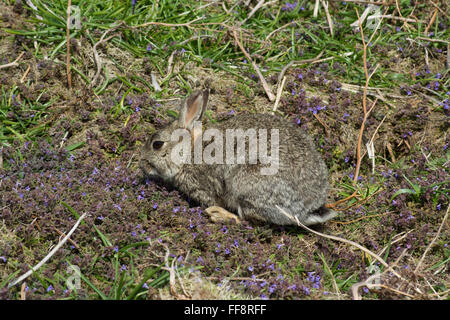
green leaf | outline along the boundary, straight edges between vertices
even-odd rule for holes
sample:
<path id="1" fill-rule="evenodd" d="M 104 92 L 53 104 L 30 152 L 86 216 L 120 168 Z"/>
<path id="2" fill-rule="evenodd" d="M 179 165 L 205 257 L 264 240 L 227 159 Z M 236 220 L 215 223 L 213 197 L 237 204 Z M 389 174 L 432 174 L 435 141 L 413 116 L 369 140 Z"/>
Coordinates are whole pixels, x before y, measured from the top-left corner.
<path id="1" fill-rule="evenodd" d="M 399 195 L 402 194 L 406 193 L 409 194 L 416 194 L 415 190 L 409 189 L 400 189 L 392 196 L 391 201 Z"/>
<path id="2" fill-rule="evenodd" d="M 105 246 L 112 246 L 112 244 L 106 236 L 94 225 L 93 226 L 93 227 L 99 236 Z"/>
<path id="3" fill-rule="evenodd" d="M 145 270 L 143 279 L 137 284 L 133 290 L 126 298 L 126 300 L 130 300 L 134 299 L 137 294 L 141 291 L 144 284 L 144 283 L 160 270 L 161 270 L 161 267 L 156 267 L 158 268 L 148 269 Z"/>
<path id="4" fill-rule="evenodd" d="M 71 145 L 66 148 L 66 151 L 70 151 L 69 152 L 79 148 L 86 144 L 84 141 L 82 141 Z"/>
<path id="5" fill-rule="evenodd" d="M 60 203 L 69 210 L 69 212 L 73 214 L 77 220 L 80 218 L 80 214 L 75 210 L 68 204 L 65 202 L 61 200 Z M 80 221 L 82 222 L 80 223 L 84 225 L 85 223 L 84 221 Z"/>

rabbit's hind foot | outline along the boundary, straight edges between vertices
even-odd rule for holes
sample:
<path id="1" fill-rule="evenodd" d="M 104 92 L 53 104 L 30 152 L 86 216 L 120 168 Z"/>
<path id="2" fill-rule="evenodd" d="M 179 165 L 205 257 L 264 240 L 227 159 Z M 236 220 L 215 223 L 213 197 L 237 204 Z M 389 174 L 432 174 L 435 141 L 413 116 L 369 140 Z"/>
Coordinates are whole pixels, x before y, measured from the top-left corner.
<path id="1" fill-rule="evenodd" d="M 209 215 L 211 220 L 215 223 L 227 223 L 232 222 L 236 224 L 240 224 L 240 219 L 234 214 L 221 207 L 216 206 L 212 206 L 204 210 Z"/>

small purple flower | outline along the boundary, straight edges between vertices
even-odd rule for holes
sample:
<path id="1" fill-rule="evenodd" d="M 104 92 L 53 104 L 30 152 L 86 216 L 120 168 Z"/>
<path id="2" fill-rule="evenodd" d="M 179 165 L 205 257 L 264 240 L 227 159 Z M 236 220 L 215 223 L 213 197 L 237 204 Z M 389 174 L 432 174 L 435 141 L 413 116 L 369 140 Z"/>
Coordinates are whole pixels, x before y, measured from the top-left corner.
<path id="1" fill-rule="evenodd" d="M 153 48 L 151 44 L 149 43 L 147 46 L 146 50 L 148 51 L 146 52 L 150 52 Z"/>
<path id="2" fill-rule="evenodd" d="M 226 226 L 224 225 L 221 230 L 223 233 L 227 233 L 228 231 Z"/>
<path id="3" fill-rule="evenodd" d="M 276 288 L 276 284 L 272 284 L 269 288 L 269 290 L 268 288 L 269 293 L 273 293 L 274 292 Z"/>
<path id="4" fill-rule="evenodd" d="M 4 262 L 2 263 L 6 263 L 7 260 L 6 257 L 2 256 L 0 256 L 0 260 Z"/>
<path id="5" fill-rule="evenodd" d="M 298 3 L 297 1 L 293 3 L 286 2 L 285 4 L 286 5 L 281 8 L 282 11 L 293 11 L 296 7 Z"/>
<path id="6" fill-rule="evenodd" d="M 156 202 L 153 206 L 153 209 L 157 209 L 158 208 L 158 204 Z"/>
<path id="7" fill-rule="evenodd" d="M 51 285 L 45 290 L 48 292 L 55 290 L 53 289 L 55 288 Z"/>

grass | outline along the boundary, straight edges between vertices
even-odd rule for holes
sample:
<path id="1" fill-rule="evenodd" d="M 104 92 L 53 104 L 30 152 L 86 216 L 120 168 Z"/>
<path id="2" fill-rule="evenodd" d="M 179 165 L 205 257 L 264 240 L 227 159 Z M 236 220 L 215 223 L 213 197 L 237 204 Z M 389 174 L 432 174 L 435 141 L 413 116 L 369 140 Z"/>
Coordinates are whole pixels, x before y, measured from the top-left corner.
<path id="1" fill-rule="evenodd" d="M 361 92 L 347 92 L 344 85 L 365 85 L 361 35 L 350 26 L 365 7 L 353 3 L 329 2 L 335 33 L 332 37 L 322 8 L 317 18 L 312 17 L 314 2 L 300 1 L 292 8 L 285 1 L 264 6 L 248 19 L 250 8 L 232 1 L 209 2 L 185 1 L 137 1 L 133 14 L 132 1 L 71 1 L 81 11 L 81 28 L 70 31 L 72 90 L 67 89 L 66 60 L 66 1 L 33 1 L 37 11 L 9 0 L 0 4 L 3 14 L 0 20 L 0 65 L 13 61 L 24 51 L 18 66 L 0 70 L 0 222 L 0 298 L 20 299 L 21 287 L 7 288 L 8 284 L 45 256 L 47 248 L 57 243 L 61 232 L 67 232 L 82 212 L 91 212 L 68 242 L 50 261 L 26 280 L 26 297 L 42 299 L 156 299 L 171 296 L 170 272 L 177 270 L 192 296 L 203 292 L 191 278 L 193 272 L 229 290 L 206 289 L 219 297 L 241 297 L 279 299 L 350 299 L 352 285 L 368 278 L 375 261 L 347 245 L 333 242 L 293 228 L 249 225 L 237 226 L 210 224 L 201 209 L 183 196 L 156 183 L 140 179 L 136 163 L 139 148 L 148 136 L 178 114 L 173 99 L 182 97 L 211 81 L 213 104 L 206 117 L 212 123 L 242 112 L 267 112 L 271 109 L 255 71 L 235 42 L 230 27 L 240 25 L 238 36 L 275 93 L 278 75 L 289 62 L 315 58 L 322 52 L 323 62 L 290 67 L 278 112 L 312 135 L 329 168 L 332 187 L 330 202 L 347 197 L 357 191 L 357 197 L 342 205 L 351 206 L 323 228 L 327 234 L 337 234 L 377 252 L 385 248 L 382 257 L 407 279 L 440 225 L 449 202 L 448 99 L 449 73 L 445 66 L 447 54 L 448 22 L 440 12 L 427 34 L 423 34 L 434 8 L 425 1 L 415 1 L 415 9 L 406 1 L 398 1 L 403 18 L 413 14 L 421 22 L 407 23 L 385 17 L 377 33 L 365 26 L 369 72 L 377 68 L 368 85 L 379 90 L 380 100 L 366 123 L 365 138 L 370 139 L 380 125 L 374 141 L 376 157 L 374 174 L 371 162 L 363 160 L 358 182 L 352 183 L 355 161 L 355 143 L 362 119 Z M 448 298 L 448 229 L 444 229 L 423 264 L 420 288 L 427 299 Z M 385 289 L 373 290 L 363 289 L 364 299 L 391 299 L 408 297 Z M 70 265 L 80 267 L 81 290 L 71 290 L 66 282 L 72 275 Z M 389 14 L 398 14 L 394 5 L 384 7 Z M 98 80 L 94 83 L 98 60 L 102 63 Z M 393 278 L 384 280 L 387 286 L 396 286 Z M 152 74 L 158 80 L 160 91 L 153 84 Z M 411 286 L 406 288 L 409 294 L 417 294 Z M 408 254 L 396 262 L 404 249 Z M 95 60 L 94 45 L 101 59 Z M 111 38 L 96 46 L 101 39 Z"/>

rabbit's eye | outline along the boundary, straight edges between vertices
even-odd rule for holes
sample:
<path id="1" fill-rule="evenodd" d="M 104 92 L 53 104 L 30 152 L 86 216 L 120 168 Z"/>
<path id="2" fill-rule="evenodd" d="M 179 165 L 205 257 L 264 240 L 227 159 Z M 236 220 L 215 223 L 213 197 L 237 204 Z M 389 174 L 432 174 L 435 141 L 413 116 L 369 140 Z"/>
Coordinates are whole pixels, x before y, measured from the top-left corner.
<path id="1" fill-rule="evenodd" d="M 152 145 L 152 146 L 154 150 L 158 150 L 161 149 L 162 145 L 163 147 L 164 142 L 162 141 L 154 141 Z"/>

